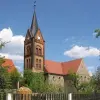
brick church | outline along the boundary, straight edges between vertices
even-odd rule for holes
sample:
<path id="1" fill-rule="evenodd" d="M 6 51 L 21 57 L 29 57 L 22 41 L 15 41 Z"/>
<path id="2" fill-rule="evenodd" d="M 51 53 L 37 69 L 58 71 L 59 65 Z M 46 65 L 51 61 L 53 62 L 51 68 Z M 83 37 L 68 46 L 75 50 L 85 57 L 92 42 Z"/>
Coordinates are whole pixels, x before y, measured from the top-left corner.
<path id="1" fill-rule="evenodd" d="M 40 29 L 38 25 L 37 16 L 36 17 L 36 12 L 34 9 L 34 12 L 31 25 L 29 29 L 28 28 L 24 43 L 24 69 L 30 69 L 34 72 L 44 72 L 46 76 L 46 80 L 50 83 L 52 83 L 56 85 L 59 85 L 63 87 L 64 87 L 69 93 L 71 89 L 67 89 L 71 87 L 69 82 L 66 77 L 67 76 L 69 71 L 72 71 L 80 75 L 81 76 L 81 80 L 84 81 L 89 80 L 90 76 L 85 64 L 82 58 L 73 60 L 72 61 L 62 62 L 57 62 L 49 60 L 46 60 L 45 57 L 45 39 L 44 39 Z"/>

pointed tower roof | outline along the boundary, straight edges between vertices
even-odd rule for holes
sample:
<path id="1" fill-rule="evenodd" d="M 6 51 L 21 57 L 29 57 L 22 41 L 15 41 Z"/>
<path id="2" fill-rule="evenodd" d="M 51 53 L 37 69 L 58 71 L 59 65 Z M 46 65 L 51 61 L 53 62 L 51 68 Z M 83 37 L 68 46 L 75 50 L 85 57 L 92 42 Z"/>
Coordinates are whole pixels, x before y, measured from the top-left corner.
<path id="1" fill-rule="evenodd" d="M 38 24 L 36 14 L 36 12 L 34 8 L 34 12 L 31 25 L 30 30 L 31 33 L 34 37 L 35 32 L 36 33 L 38 29 Z"/>

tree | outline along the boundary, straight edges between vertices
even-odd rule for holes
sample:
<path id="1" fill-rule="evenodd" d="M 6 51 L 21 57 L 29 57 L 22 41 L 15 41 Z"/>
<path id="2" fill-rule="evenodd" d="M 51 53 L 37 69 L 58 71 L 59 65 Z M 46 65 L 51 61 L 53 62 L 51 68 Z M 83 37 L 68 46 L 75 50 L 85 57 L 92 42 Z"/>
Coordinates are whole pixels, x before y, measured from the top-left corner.
<path id="1" fill-rule="evenodd" d="M 71 81 L 71 85 L 74 86 L 77 92 L 89 92 L 90 90 L 92 89 L 88 86 L 90 86 L 90 82 L 83 81 L 85 82 L 81 81 L 81 79 L 80 75 L 79 75 L 75 73 L 69 73 L 67 76 L 69 81 L 70 79 Z M 88 90 L 89 90 L 89 91 L 88 91 Z"/>
<path id="2" fill-rule="evenodd" d="M 93 93 L 94 89 L 94 84 L 93 86 L 92 81 L 87 82 L 81 83 L 81 88 L 79 92 L 82 93 Z"/>
<path id="3" fill-rule="evenodd" d="M 80 81 L 79 83 L 80 79 L 80 78 L 78 74 L 74 73 L 69 73 L 67 77 L 68 77 L 68 80 L 71 80 L 71 85 L 75 87 L 78 92 L 80 89 Z"/>
<path id="4" fill-rule="evenodd" d="M 1 66 L 0 67 L 0 89 L 6 89 L 7 88 L 8 89 L 12 87 L 11 84 L 10 76 L 6 68 L 5 68 Z"/>
<path id="5" fill-rule="evenodd" d="M 9 72 L 12 83 L 12 88 L 17 88 L 17 84 L 19 80 L 20 82 L 21 76 L 21 75 L 18 71 L 17 69 L 13 70 L 10 74 Z"/>
<path id="6" fill-rule="evenodd" d="M 2 49 L 5 45 L 5 44 L 9 42 L 3 42 L 1 38 L 0 40 L 0 49 Z"/>
<path id="7" fill-rule="evenodd" d="M 7 70 L 2 67 L 0 67 L 0 89 L 4 89 L 6 84 L 6 81 L 4 77 L 5 75 L 4 74 L 6 71 Z"/>
<path id="8" fill-rule="evenodd" d="M 21 84 L 28 87 L 34 92 L 38 93 L 51 92 L 59 92 L 59 88 L 57 87 L 60 87 L 52 84 L 49 84 L 49 83 L 45 81 L 44 74 L 45 73 L 40 72 L 42 73 L 35 73 L 30 70 L 26 70 L 25 69 L 24 74 Z"/>
<path id="9" fill-rule="evenodd" d="M 24 84 L 27 86 L 31 86 L 30 85 L 33 80 L 34 76 L 33 77 L 33 72 L 30 70 L 25 70 L 24 73 L 24 78 L 23 76 L 24 80 Z"/>
<path id="10" fill-rule="evenodd" d="M 11 85 L 11 81 L 10 76 L 6 68 L 5 68 L 1 65 L 5 62 L 4 57 L 1 57 L 0 55 L 0 89 L 4 89 L 7 88 L 8 89 L 12 87 Z M 5 45 L 5 44 L 9 42 L 3 42 L 1 38 L 0 40 L 0 49 L 2 49 Z"/>
<path id="11" fill-rule="evenodd" d="M 96 33 L 96 37 L 97 39 L 100 35 L 100 29 L 96 29 L 94 32 Z"/>
<path id="12" fill-rule="evenodd" d="M 96 71 L 92 78 L 92 80 L 94 87 L 94 92 L 98 92 L 99 91 L 100 93 L 100 66 L 98 66 Z"/>

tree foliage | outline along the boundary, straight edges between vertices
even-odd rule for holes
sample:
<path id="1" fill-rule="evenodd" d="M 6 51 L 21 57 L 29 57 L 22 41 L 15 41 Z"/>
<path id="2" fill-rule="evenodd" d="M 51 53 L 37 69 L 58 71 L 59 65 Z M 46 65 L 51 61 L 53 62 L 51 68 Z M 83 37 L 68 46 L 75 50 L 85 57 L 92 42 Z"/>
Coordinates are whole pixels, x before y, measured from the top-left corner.
<path id="1" fill-rule="evenodd" d="M 92 82 L 94 86 L 94 92 L 98 92 L 99 91 L 100 93 L 100 67 L 99 65 L 95 73 L 92 78 Z"/>
<path id="2" fill-rule="evenodd" d="M 71 81 L 71 85 L 75 87 L 78 92 L 81 88 L 80 79 L 79 75 L 78 75 L 75 73 L 71 73 L 67 76 L 69 81 L 70 79 Z"/>
<path id="3" fill-rule="evenodd" d="M 18 72 L 16 68 L 13 72 L 9 73 L 6 67 L 4 67 L 0 66 L 0 89 L 13 89 L 11 88 L 16 89 L 17 87 L 17 82 L 20 80 L 21 76 L 19 72 Z"/>
<path id="4" fill-rule="evenodd" d="M 16 83 L 19 77 L 19 74 L 16 69 L 14 72 L 10 73 L 9 73 L 7 68 L 9 67 L 4 67 L 1 65 L 5 62 L 5 58 L 0 56 L 0 89 L 9 89 L 14 88 L 13 85 L 14 84 L 16 84 L 15 81 Z M 0 41 L 0 49 L 4 49 L 2 48 L 9 42 L 3 42 L 1 38 Z"/>
<path id="5" fill-rule="evenodd" d="M 12 88 L 11 83 L 10 75 L 9 74 L 6 68 L 5 68 L 1 66 L 0 67 L 0 89 L 3 89 L 8 88 L 6 89 Z"/>
<path id="6" fill-rule="evenodd" d="M 17 88 L 17 84 L 19 80 L 20 82 L 21 78 L 21 74 L 17 71 L 19 70 L 16 69 L 14 70 L 10 73 L 9 72 L 12 84 L 12 88 Z"/>
<path id="7" fill-rule="evenodd" d="M 97 29 L 93 32 L 97 33 L 96 36 L 97 39 L 100 35 L 100 29 Z"/>
<path id="8" fill-rule="evenodd" d="M 46 82 L 44 77 L 44 73 L 35 73 L 30 70 L 25 70 L 24 73 L 23 79 L 21 83 L 23 85 L 28 87 L 34 92 L 42 93 L 45 92 L 58 92 L 59 91 L 58 88 L 59 90 L 58 86 L 56 86 L 52 84 L 48 84 L 48 82 Z"/>
<path id="9" fill-rule="evenodd" d="M 75 73 L 71 73 L 67 76 L 70 81 L 71 79 L 71 85 L 74 86 L 77 92 L 86 93 L 92 92 L 92 85 L 90 81 L 88 82 L 84 81 L 83 83 L 81 80 L 81 76 Z"/>

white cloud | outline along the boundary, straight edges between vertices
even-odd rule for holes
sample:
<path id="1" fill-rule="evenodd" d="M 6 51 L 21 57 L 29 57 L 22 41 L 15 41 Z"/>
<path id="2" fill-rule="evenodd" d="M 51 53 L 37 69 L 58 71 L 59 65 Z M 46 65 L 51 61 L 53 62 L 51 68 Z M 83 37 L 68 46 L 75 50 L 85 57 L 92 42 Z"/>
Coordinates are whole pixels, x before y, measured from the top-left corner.
<path id="1" fill-rule="evenodd" d="M 23 61 L 23 54 L 24 48 L 23 50 L 24 46 L 24 36 L 20 35 L 14 35 L 11 29 L 9 28 L 5 28 L 1 30 L 0 33 L 0 37 L 2 40 L 3 41 L 9 42 L 9 44 L 8 42 L 4 48 L 0 50 L 0 55 L 5 56 L 7 58 L 9 58 L 15 61 Z"/>
<path id="2" fill-rule="evenodd" d="M 92 47 L 86 47 L 75 45 L 75 46 L 71 48 L 71 49 L 64 52 L 64 55 L 75 58 L 78 58 L 92 56 L 98 56 L 99 54 L 99 49 Z"/>
<path id="3" fill-rule="evenodd" d="M 4 29 L 0 31 L 0 38 L 4 41 L 10 41 L 12 38 L 13 34 L 11 29 L 9 27 L 8 29 L 4 28 Z"/>
<path id="4" fill-rule="evenodd" d="M 12 54 L 14 55 L 7 53 L 0 53 L 0 56 L 11 59 L 15 61 L 18 61 L 23 60 L 23 56 L 15 54 L 16 55 Z"/>

